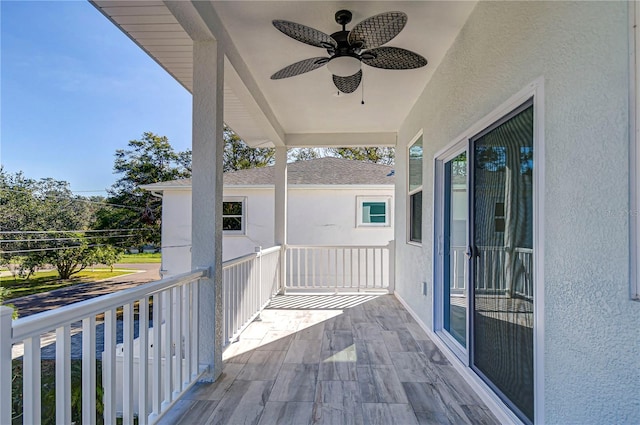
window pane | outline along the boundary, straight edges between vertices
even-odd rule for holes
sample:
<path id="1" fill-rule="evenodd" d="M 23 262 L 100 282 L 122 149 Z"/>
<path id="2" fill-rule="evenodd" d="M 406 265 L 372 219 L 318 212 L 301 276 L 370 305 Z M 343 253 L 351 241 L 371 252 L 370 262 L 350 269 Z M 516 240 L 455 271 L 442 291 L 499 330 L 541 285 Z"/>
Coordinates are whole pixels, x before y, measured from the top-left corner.
<path id="1" fill-rule="evenodd" d="M 363 211 L 368 208 L 369 213 L 374 215 L 385 214 L 386 207 L 386 203 L 384 202 L 364 202 L 363 205 Z"/>
<path id="2" fill-rule="evenodd" d="M 422 142 L 422 135 L 409 149 L 409 192 L 410 192 L 422 186 L 422 176 L 423 140 Z"/>
<path id="3" fill-rule="evenodd" d="M 386 202 L 362 202 L 362 224 L 380 223 L 386 223 Z"/>
<path id="4" fill-rule="evenodd" d="M 241 218 L 239 217 L 223 217 L 223 230 L 228 231 L 241 231 L 242 229 L 242 225 Z"/>
<path id="5" fill-rule="evenodd" d="M 410 241 L 421 242 L 422 222 L 422 190 L 410 196 Z"/>
<path id="6" fill-rule="evenodd" d="M 223 215 L 242 215 L 242 202 L 223 202 Z"/>
<path id="7" fill-rule="evenodd" d="M 379 223 L 383 224 L 386 222 L 385 217 L 384 215 L 380 215 L 376 216 L 370 216 L 370 223 Z"/>

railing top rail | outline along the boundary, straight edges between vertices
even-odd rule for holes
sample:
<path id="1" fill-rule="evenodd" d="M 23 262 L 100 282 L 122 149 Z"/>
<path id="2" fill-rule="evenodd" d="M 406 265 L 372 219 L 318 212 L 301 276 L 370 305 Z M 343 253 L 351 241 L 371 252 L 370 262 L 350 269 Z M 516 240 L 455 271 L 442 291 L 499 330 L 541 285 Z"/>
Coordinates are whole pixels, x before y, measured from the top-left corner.
<path id="1" fill-rule="evenodd" d="M 389 244 L 385 245 L 286 245 L 287 249 L 291 248 L 296 249 L 368 249 L 385 248 L 389 248 Z"/>
<path id="2" fill-rule="evenodd" d="M 264 249 L 258 252 L 246 254 L 246 255 L 225 261 L 222 265 L 223 270 L 225 270 L 236 265 L 251 261 L 256 258 L 280 251 L 281 247 L 280 245 Z"/>
<path id="3" fill-rule="evenodd" d="M 236 265 L 251 261 L 259 256 L 258 255 L 257 253 L 251 253 L 246 255 L 229 260 L 226 261 L 222 263 L 222 269 L 225 270 L 230 268 Z"/>
<path id="4" fill-rule="evenodd" d="M 272 247 L 264 249 L 261 252 L 257 253 L 261 256 L 267 255 L 273 253 L 278 252 L 282 249 L 281 245 L 277 245 Z"/>
<path id="5" fill-rule="evenodd" d="M 38 335 L 51 330 L 83 319 L 143 298 L 181 284 L 187 283 L 209 275 L 209 269 L 202 268 L 128 289 L 82 301 L 19 319 L 13 322 L 13 329 L 12 342 L 18 342 L 30 337 Z"/>

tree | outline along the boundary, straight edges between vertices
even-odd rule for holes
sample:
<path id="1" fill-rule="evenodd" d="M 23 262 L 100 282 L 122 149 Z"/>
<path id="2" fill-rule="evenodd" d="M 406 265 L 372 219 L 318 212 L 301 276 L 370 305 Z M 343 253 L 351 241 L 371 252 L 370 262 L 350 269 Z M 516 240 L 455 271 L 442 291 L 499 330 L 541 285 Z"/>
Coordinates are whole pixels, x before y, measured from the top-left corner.
<path id="1" fill-rule="evenodd" d="M 229 127 L 225 126 L 223 131 L 223 135 L 225 143 L 223 162 L 223 172 L 252 168 L 262 167 L 273 164 L 275 160 L 275 148 L 251 148 L 232 131 Z"/>
<path id="2" fill-rule="evenodd" d="M 386 147 L 363 147 L 361 148 L 331 148 L 329 149 L 331 156 L 334 156 L 346 159 L 363 161 L 388 165 L 394 165 L 395 153 L 394 148 Z"/>
<path id="3" fill-rule="evenodd" d="M 332 157 L 376 163 L 390 165 L 394 165 L 395 153 L 394 148 L 388 147 L 363 147 L 361 148 L 296 148 L 289 150 L 288 157 L 288 162 L 294 162 L 320 158 L 325 157 Z"/>
<path id="4" fill-rule="evenodd" d="M 151 132 L 145 132 L 140 140 L 129 140 L 127 149 L 118 149 L 115 154 L 114 173 L 121 176 L 108 191 L 109 195 L 107 202 L 114 205 L 114 208 L 105 208 L 97 213 L 96 227 L 100 229 L 118 228 L 123 229 L 146 229 L 146 231 L 136 231 L 135 235 L 126 241 L 132 245 L 137 245 L 145 243 L 159 243 L 160 235 L 161 200 L 139 187 L 143 185 L 191 177 L 191 151 L 175 152 L 166 136 L 159 136 Z"/>
<path id="5" fill-rule="evenodd" d="M 104 246 L 100 246 L 95 248 L 92 259 L 94 264 L 103 264 L 108 266 L 112 272 L 113 270 L 113 266 L 120 258 L 122 254 L 122 250 L 110 245 L 106 245 Z"/>
<path id="6" fill-rule="evenodd" d="M 10 174 L 0 169 L 0 236 L 3 263 L 15 265 L 19 264 L 21 274 L 28 276 L 44 264 L 52 264 L 58 271 L 60 278 L 66 279 L 91 263 L 94 246 L 100 243 L 98 237 L 93 237 L 90 244 L 84 233 L 95 219 L 96 205 L 85 198 L 72 193 L 67 182 L 46 178 L 38 181 L 24 177 L 22 173 Z"/>
<path id="7" fill-rule="evenodd" d="M 288 161 L 291 162 L 305 161 L 306 160 L 315 159 L 327 156 L 326 152 L 322 149 L 316 148 L 295 148 L 288 151 Z"/>
<path id="8" fill-rule="evenodd" d="M 82 236 L 78 235 L 78 242 L 77 242 L 65 249 L 46 251 L 43 255 L 43 263 L 51 263 L 56 269 L 60 279 L 70 279 L 72 275 L 76 274 L 95 263 L 95 251 Z"/>

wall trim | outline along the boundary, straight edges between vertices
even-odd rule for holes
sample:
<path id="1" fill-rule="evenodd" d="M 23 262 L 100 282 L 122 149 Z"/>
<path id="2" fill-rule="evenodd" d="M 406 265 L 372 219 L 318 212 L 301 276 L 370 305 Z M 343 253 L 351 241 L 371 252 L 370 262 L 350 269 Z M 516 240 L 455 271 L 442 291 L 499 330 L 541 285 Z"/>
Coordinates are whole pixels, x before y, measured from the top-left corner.
<path id="1" fill-rule="evenodd" d="M 520 425 L 524 424 L 519 419 L 480 378 L 455 355 L 449 349 L 443 341 L 430 329 L 424 323 L 404 299 L 395 291 L 393 294 L 414 319 L 431 340 L 445 356 L 456 370 L 491 411 L 496 417 L 501 424 L 509 424 Z"/>

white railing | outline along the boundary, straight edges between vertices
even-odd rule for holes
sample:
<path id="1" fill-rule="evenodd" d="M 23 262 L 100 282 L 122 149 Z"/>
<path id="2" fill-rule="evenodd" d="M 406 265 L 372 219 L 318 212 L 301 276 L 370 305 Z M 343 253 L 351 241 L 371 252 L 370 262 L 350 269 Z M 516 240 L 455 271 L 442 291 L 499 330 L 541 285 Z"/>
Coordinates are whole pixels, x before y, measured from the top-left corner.
<path id="1" fill-rule="evenodd" d="M 224 315 L 223 338 L 223 346 L 227 345 L 242 332 L 247 325 L 252 321 L 269 302 L 271 298 L 280 288 L 280 270 L 281 246 L 277 246 L 264 250 L 257 249 L 255 253 L 224 262 L 223 267 L 223 307 Z"/>
<path id="2" fill-rule="evenodd" d="M 42 415 L 53 412 L 42 412 L 41 363 L 41 336 L 52 331 L 56 333 L 55 366 L 55 423 L 72 424 L 71 375 L 71 328 L 80 322 L 82 327 L 82 404 L 81 409 L 82 423 L 96 423 L 96 390 L 100 385 L 103 390 L 103 416 L 105 424 L 116 423 L 116 416 L 122 416 L 122 424 L 132 424 L 136 415 L 139 425 L 155 422 L 201 374 L 198 356 L 198 280 L 209 275 L 206 269 L 191 272 L 73 304 L 12 321 L 10 308 L 0 307 L 0 424 L 12 423 L 12 371 L 11 350 L 13 344 L 24 343 L 22 411 L 22 424 L 37 424 L 42 422 Z M 101 385 L 96 370 L 96 343 L 97 329 L 103 330 L 104 350 L 102 354 Z M 118 323 L 122 325 L 122 345 L 116 346 Z M 139 336 L 134 349 L 134 331 L 137 327 Z M 115 406 L 122 402 L 122 412 L 117 412 Z M 117 355 L 122 357 L 122 361 L 115 360 Z M 138 319 L 134 320 L 136 308 Z"/>
<path id="3" fill-rule="evenodd" d="M 388 245 L 380 246 L 286 246 L 286 273 L 285 284 L 287 290 L 352 291 L 375 290 L 393 290 L 394 268 L 394 246 L 392 241 Z"/>
<path id="4" fill-rule="evenodd" d="M 528 248 L 515 248 L 516 264 L 513 288 L 509 288 L 505 273 L 506 251 L 504 247 L 494 247 L 482 246 L 477 248 L 475 286 L 475 291 L 483 293 L 503 293 L 511 290 L 514 294 L 528 298 L 533 298 L 533 250 Z M 467 273 L 466 247 L 452 247 L 450 260 L 452 269 L 450 286 L 452 295 L 464 292 Z"/>

